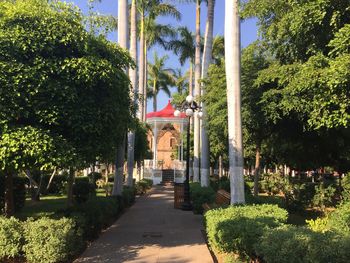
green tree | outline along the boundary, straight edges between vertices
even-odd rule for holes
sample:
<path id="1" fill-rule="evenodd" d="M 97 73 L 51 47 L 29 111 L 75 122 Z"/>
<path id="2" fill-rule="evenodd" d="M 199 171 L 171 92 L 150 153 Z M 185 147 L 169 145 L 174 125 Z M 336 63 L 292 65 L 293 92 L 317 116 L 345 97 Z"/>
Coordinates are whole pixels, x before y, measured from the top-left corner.
<path id="1" fill-rule="evenodd" d="M 174 85 L 173 70 L 165 67 L 166 60 L 168 59 L 168 56 L 159 57 L 155 51 L 154 53 L 154 59 L 153 57 L 154 62 L 153 64 L 149 63 L 148 66 L 148 75 L 149 75 L 148 79 L 150 88 L 148 92 L 147 91 L 148 95 L 153 97 L 153 111 L 156 112 L 157 110 L 157 96 L 160 90 L 164 91 L 169 97 L 171 96 L 170 87 Z"/>
<path id="2" fill-rule="evenodd" d="M 70 149 L 67 153 L 68 162 L 64 157 L 57 166 L 72 169 L 87 167 L 98 159 L 110 158 L 124 134 L 122 131 L 131 118 L 128 78 L 122 70 L 131 64 L 131 58 L 116 45 L 109 42 L 101 35 L 97 36 L 88 33 L 83 22 L 83 17 L 78 9 L 73 6 L 59 2 L 48 2 L 39 0 L 19 1 L 4 1 L 0 3 L 0 131 L 1 137 L 21 131 L 25 140 L 33 139 L 32 143 L 23 141 L 29 148 L 42 147 L 42 151 L 38 150 L 33 155 L 39 169 L 45 167 L 50 158 L 44 159 L 40 158 L 40 152 L 44 152 L 61 144 Z M 6 151 L 12 152 L 24 151 L 16 148 L 18 143 L 9 143 L 5 152 L 0 157 L 3 170 L 11 163 Z M 11 171 L 11 176 L 24 168 L 15 165 L 16 171 Z M 38 138 L 39 146 L 33 144 Z M 27 158 L 20 155 L 15 158 Z"/>

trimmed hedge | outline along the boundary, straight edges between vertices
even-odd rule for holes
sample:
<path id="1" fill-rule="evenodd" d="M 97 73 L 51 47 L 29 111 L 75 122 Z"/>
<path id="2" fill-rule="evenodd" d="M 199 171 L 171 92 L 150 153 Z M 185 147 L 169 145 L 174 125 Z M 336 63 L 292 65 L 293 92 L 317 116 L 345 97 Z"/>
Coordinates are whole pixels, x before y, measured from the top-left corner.
<path id="1" fill-rule="evenodd" d="M 109 225 L 114 222 L 118 215 L 122 211 L 123 206 L 117 197 L 98 197 L 90 199 L 86 202 L 61 211 L 61 215 L 66 217 L 73 218 L 78 224 L 81 228 L 84 239 L 88 240 L 92 240 L 98 236 L 101 230 Z"/>
<path id="2" fill-rule="evenodd" d="M 27 261 L 33 263 L 43 262 L 50 263 L 62 262 L 66 261 L 79 252 L 82 248 L 84 246 L 81 234 L 78 227 L 73 219 L 63 218 L 57 220 L 44 217 L 35 221 L 27 221 L 24 225 L 24 234 L 26 243 L 23 248 Z"/>
<path id="3" fill-rule="evenodd" d="M 210 204 L 214 202 L 215 200 L 215 191 L 210 187 L 201 187 L 200 183 L 191 183 L 190 186 L 190 196 L 192 201 L 193 209 L 194 212 L 199 214 L 203 213 L 203 204 L 206 203 Z"/>
<path id="4" fill-rule="evenodd" d="M 136 189 L 133 187 L 124 186 L 123 188 L 122 195 L 123 203 L 124 207 L 130 207 L 135 201 Z"/>
<path id="5" fill-rule="evenodd" d="M 10 218 L 0 217 L 0 262 L 4 261 L 8 258 L 12 258 L 20 256 L 22 250 L 23 242 L 23 229 L 22 225 L 20 221 L 12 217 Z"/>
<path id="6" fill-rule="evenodd" d="M 287 211 L 275 205 L 264 204 L 265 205 L 231 206 L 227 208 L 223 208 L 210 210 L 205 214 L 206 225 L 208 240 L 212 247 L 220 252 L 229 253 L 235 253 L 250 257 L 254 256 L 254 246 L 260 237 L 264 233 L 265 229 L 280 226 L 287 221 L 288 214 Z"/>
<path id="7" fill-rule="evenodd" d="M 304 227 L 298 227 L 290 225 L 285 225 L 274 229 L 269 229 L 269 231 L 265 231 L 263 235 L 255 245 L 256 254 L 266 262 L 271 263 L 318 263 L 333 262 L 342 263 L 348 262 L 350 255 L 350 241 L 349 237 L 335 234 L 330 232 L 326 233 L 314 232 Z"/>

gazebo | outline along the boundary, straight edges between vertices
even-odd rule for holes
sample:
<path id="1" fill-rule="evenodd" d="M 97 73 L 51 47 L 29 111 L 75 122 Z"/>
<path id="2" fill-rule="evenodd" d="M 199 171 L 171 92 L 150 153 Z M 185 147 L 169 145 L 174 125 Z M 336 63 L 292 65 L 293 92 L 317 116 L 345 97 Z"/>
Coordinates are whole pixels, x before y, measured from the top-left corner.
<path id="1" fill-rule="evenodd" d="M 184 182 L 184 172 L 185 162 L 183 161 L 184 157 L 183 142 L 181 135 L 188 124 L 188 120 L 185 114 L 181 114 L 179 117 L 175 117 L 174 114 L 175 110 L 171 104 L 170 99 L 168 103 L 162 110 L 155 112 L 151 112 L 146 115 L 146 121 L 151 127 L 151 132 L 149 132 L 148 137 L 150 147 L 153 153 L 153 160 L 145 160 L 144 173 L 144 178 L 152 179 L 154 184 L 158 184 L 164 181 Z"/>

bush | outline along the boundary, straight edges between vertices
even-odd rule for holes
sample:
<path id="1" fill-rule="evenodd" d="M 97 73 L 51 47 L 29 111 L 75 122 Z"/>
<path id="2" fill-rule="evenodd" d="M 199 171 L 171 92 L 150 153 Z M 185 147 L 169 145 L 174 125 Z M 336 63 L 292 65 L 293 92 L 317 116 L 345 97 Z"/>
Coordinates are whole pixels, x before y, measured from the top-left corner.
<path id="1" fill-rule="evenodd" d="M 262 237 L 255 243 L 254 248 L 256 252 L 257 256 L 264 259 L 266 262 L 273 263 L 302 263 L 306 262 L 306 255 L 305 250 L 307 246 L 308 237 L 306 229 L 290 225 L 286 225 L 273 229 L 269 229 L 263 233 Z"/>
<path id="2" fill-rule="evenodd" d="M 327 187 L 326 188 L 322 182 L 320 185 L 316 186 L 315 190 L 316 192 L 313 199 L 313 205 L 320 208 L 323 212 L 325 209 L 325 207 L 328 207 L 332 205 L 332 201 L 335 194 L 336 190 L 332 185 L 330 185 Z"/>
<path id="3" fill-rule="evenodd" d="M 92 172 L 88 174 L 87 177 L 89 178 L 89 182 L 92 184 L 96 187 L 96 181 L 100 179 L 102 179 L 102 174 L 97 172 Z"/>
<path id="4" fill-rule="evenodd" d="M 141 195 L 147 192 L 147 190 L 151 188 L 153 184 L 153 181 L 149 179 L 143 179 L 135 183 L 136 194 Z"/>
<path id="5" fill-rule="evenodd" d="M 75 177 L 75 182 L 73 185 L 73 194 L 74 198 L 78 203 L 82 203 L 87 201 L 88 200 L 90 196 L 95 196 L 96 194 L 95 190 L 95 186 L 89 182 L 89 178 L 87 177 L 77 177 L 76 179 Z"/>
<path id="6" fill-rule="evenodd" d="M 22 250 L 23 242 L 23 228 L 21 222 L 16 219 L 12 217 L 10 218 L 0 217 L 0 262 L 4 261 L 8 258 L 12 258 L 20 256 Z"/>
<path id="7" fill-rule="evenodd" d="M 279 226 L 287 220 L 288 215 L 287 211 L 275 205 L 266 205 L 229 206 L 228 208 L 222 209 L 209 210 L 205 215 L 207 233 L 209 242 L 217 251 L 228 253 L 237 253 L 243 256 L 253 256 L 254 252 L 253 248 L 258 239 L 263 233 L 266 228 Z"/>
<path id="8" fill-rule="evenodd" d="M 83 230 L 83 235 L 84 239 L 91 240 L 97 237 L 100 232 L 103 228 L 108 226 L 113 223 L 119 213 L 122 209 L 121 202 L 115 197 L 97 197 L 88 200 L 87 202 L 73 206 L 60 212 L 64 216 L 73 218 Z"/>
<path id="9" fill-rule="evenodd" d="M 27 179 L 23 177 L 20 177 L 17 176 L 13 177 L 13 193 L 15 213 L 21 210 L 24 206 L 26 197 L 26 187 Z M 4 208 L 4 204 L 5 184 L 5 176 L 0 174 L 0 210 L 1 212 Z"/>
<path id="10" fill-rule="evenodd" d="M 347 262 L 350 255 L 349 242 L 349 238 L 345 236 L 340 236 L 330 232 L 326 233 L 314 232 L 304 227 L 298 227 L 290 225 L 286 225 L 265 231 L 263 235 L 255 245 L 256 254 L 266 262 L 269 263 L 302 263 L 306 262 L 313 263 L 336 262 Z"/>
<path id="11" fill-rule="evenodd" d="M 215 191 L 210 187 L 201 187 L 200 183 L 191 183 L 190 186 L 190 194 L 193 206 L 193 211 L 196 213 L 203 213 L 203 209 L 202 205 L 205 203 L 212 204 L 215 200 Z"/>
<path id="12" fill-rule="evenodd" d="M 135 201 L 135 199 L 136 189 L 133 187 L 124 186 L 123 188 L 122 195 L 124 207 L 130 207 Z"/>
<path id="13" fill-rule="evenodd" d="M 328 220 L 328 228 L 333 231 L 342 234 L 346 233 L 344 234 L 350 235 L 350 201 L 339 206 L 336 210 L 329 214 L 327 218 Z"/>
<path id="14" fill-rule="evenodd" d="M 44 217 L 36 221 L 26 221 L 24 229 L 24 234 L 26 243 L 23 248 L 28 262 L 37 263 L 41 262 L 54 263 L 67 261 L 81 249 L 83 245 L 81 234 L 77 229 L 78 229 L 74 220 L 65 218 L 57 220 Z"/>
<path id="15" fill-rule="evenodd" d="M 341 180 L 342 190 L 342 194 L 341 192 L 342 198 L 345 201 L 350 201 L 350 173 L 347 173 L 345 177 Z"/>

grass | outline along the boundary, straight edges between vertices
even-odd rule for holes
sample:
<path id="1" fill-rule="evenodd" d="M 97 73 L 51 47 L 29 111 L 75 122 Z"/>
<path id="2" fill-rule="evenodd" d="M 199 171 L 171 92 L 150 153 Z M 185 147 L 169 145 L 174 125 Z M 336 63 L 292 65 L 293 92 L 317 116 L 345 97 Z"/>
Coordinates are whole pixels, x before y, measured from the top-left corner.
<path id="1" fill-rule="evenodd" d="M 35 218 L 45 216 L 51 216 L 58 211 L 67 208 L 67 195 L 48 195 L 40 197 L 40 201 L 33 201 L 28 197 L 26 200 L 25 205 L 15 216 L 20 219 L 24 220 L 30 217 L 34 217 Z M 105 189 L 96 189 L 96 194 L 97 198 L 104 197 L 106 196 Z"/>
<path id="2" fill-rule="evenodd" d="M 65 195 L 51 195 L 47 196 L 42 196 L 39 201 L 33 201 L 29 199 L 26 200 L 25 205 L 20 212 L 16 213 L 16 217 L 23 220 L 29 217 L 33 217 L 50 216 L 52 215 L 59 210 L 66 208 L 67 204 L 67 196 Z"/>

